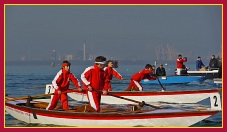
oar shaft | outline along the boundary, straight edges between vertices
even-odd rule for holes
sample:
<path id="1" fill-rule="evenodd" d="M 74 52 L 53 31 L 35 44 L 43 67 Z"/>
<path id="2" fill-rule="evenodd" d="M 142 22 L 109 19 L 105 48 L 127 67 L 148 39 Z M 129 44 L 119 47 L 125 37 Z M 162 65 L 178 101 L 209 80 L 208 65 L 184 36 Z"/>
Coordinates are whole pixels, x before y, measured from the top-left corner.
<path id="1" fill-rule="evenodd" d="M 162 88 L 163 92 L 164 90 L 165 92 L 166 88 L 164 88 L 159 79 L 157 75 L 155 75 L 155 76 L 159 83 Z"/>
<path id="2" fill-rule="evenodd" d="M 161 107 L 156 106 L 149 104 L 145 103 L 144 105 L 146 105 L 157 109 L 161 109 Z"/>
<path id="3" fill-rule="evenodd" d="M 136 103 L 137 103 L 142 107 L 144 105 L 151 106 L 151 107 L 159 109 L 161 107 L 150 105 L 151 104 L 146 104 L 143 100 L 142 102 L 135 100 L 123 97 L 122 96 L 118 96 L 113 94 L 107 93 L 108 95 L 118 98 L 122 99 Z M 100 93 L 103 93 L 101 91 L 95 90 L 93 88 L 93 91 Z"/>
<path id="4" fill-rule="evenodd" d="M 36 98 L 41 97 L 54 95 L 54 93 L 50 93 L 48 94 L 40 94 L 33 96 L 29 96 L 32 98 Z M 22 97 L 10 99 L 9 101 L 20 100 L 26 99 L 30 97 L 28 96 L 22 96 Z M 77 92 L 79 91 L 77 90 L 70 89 L 68 90 L 61 93 L 64 93 Z"/>
<path id="5" fill-rule="evenodd" d="M 136 103 L 140 103 L 142 102 L 131 99 L 120 96 L 118 96 L 108 93 L 108 95 L 118 98 L 130 101 Z"/>
<path id="6" fill-rule="evenodd" d="M 142 102 L 138 101 L 131 99 L 120 96 L 115 95 L 110 93 L 107 93 L 108 95 L 118 98 L 130 101 L 136 103 L 140 103 Z M 93 88 L 93 91 L 100 93 L 103 93 L 101 91 L 95 90 Z"/>
<path id="7" fill-rule="evenodd" d="M 157 79 L 163 90 L 164 90 L 164 88 L 160 81 L 158 77 L 157 78 Z"/>
<path id="8" fill-rule="evenodd" d="M 145 103 L 144 101 L 142 102 L 131 99 L 120 96 L 115 95 L 108 93 L 108 95 L 118 98 L 130 101 L 136 103 L 138 103 L 140 105 L 145 105 L 155 108 L 160 109 L 160 107 L 149 104 Z"/>

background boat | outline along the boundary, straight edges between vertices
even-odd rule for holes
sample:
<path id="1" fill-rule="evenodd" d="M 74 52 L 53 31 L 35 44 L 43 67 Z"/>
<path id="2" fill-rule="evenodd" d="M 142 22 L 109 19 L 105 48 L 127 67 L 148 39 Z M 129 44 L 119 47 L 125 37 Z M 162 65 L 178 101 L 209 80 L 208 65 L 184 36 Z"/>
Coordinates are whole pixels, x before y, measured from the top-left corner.
<path id="1" fill-rule="evenodd" d="M 207 79 L 202 76 L 183 76 L 171 75 L 173 76 L 169 76 L 159 77 L 159 82 L 160 80 L 161 84 L 180 84 L 187 83 L 198 82 L 200 83 L 206 80 Z M 158 80 L 157 79 L 155 80 L 151 80 L 145 79 L 141 81 L 141 84 L 159 84 Z"/>
<path id="2" fill-rule="evenodd" d="M 207 79 L 211 79 L 219 77 L 218 76 L 218 69 L 214 70 L 208 71 L 190 71 L 192 70 L 187 71 L 188 75 L 193 76 L 202 76 L 206 78 Z"/>

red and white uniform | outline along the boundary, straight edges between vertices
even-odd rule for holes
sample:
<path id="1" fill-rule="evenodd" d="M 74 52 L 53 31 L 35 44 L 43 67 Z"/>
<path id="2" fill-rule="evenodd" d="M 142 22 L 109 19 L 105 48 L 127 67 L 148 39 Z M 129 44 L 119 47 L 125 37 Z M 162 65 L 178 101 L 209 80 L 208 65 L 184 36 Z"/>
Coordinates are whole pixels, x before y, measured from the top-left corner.
<path id="1" fill-rule="evenodd" d="M 143 91 L 143 88 L 141 84 L 140 85 L 140 81 L 144 79 L 155 80 L 156 78 L 151 76 L 150 74 L 154 73 L 153 72 L 153 70 L 145 69 L 141 70 L 142 71 L 135 73 L 133 76 L 132 74 L 131 81 L 128 87 L 134 87 L 138 89 L 139 91 Z"/>
<path id="2" fill-rule="evenodd" d="M 87 92 L 87 96 L 90 104 L 93 108 L 99 112 L 100 111 L 100 107 L 101 95 L 103 90 L 106 90 L 106 92 L 108 87 L 105 89 L 104 88 L 105 83 L 108 81 L 105 75 L 105 71 L 97 66 L 95 63 L 94 66 L 91 66 L 85 69 L 85 70 L 81 75 L 81 79 L 84 86 L 84 88 Z M 88 91 L 88 86 L 90 85 L 92 87 L 92 91 Z"/>
<path id="3" fill-rule="evenodd" d="M 177 68 L 181 68 L 182 70 L 183 66 L 183 62 L 187 62 L 187 59 L 178 59 L 176 60 Z"/>
<path id="4" fill-rule="evenodd" d="M 70 72 L 63 69 L 61 69 L 57 74 L 52 82 L 52 87 L 53 87 L 55 91 L 54 90 L 54 94 L 51 98 L 51 102 L 46 109 L 49 110 L 53 110 L 56 106 L 58 102 L 59 98 L 61 102 L 62 103 L 62 107 L 64 110 L 68 110 L 68 97 L 66 92 L 69 88 L 69 81 L 71 80 L 74 84 L 76 88 L 81 88 L 81 86 L 79 80 Z M 59 89 L 62 93 L 60 94 L 58 94 Z"/>
<path id="5" fill-rule="evenodd" d="M 184 61 L 185 62 L 187 62 L 187 59 L 178 58 L 176 61 L 177 67 L 177 75 L 180 75 L 181 70 L 182 71 Z"/>
<path id="6" fill-rule="evenodd" d="M 106 86 L 105 84 L 105 88 L 107 86 L 109 88 L 108 91 L 112 91 L 111 82 L 111 81 L 113 77 L 114 76 L 119 79 L 122 79 L 123 78 L 122 75 L 119 74 L 114 68 L 110 67 L 105 67 L 104 70 L 108 80 Z"/>

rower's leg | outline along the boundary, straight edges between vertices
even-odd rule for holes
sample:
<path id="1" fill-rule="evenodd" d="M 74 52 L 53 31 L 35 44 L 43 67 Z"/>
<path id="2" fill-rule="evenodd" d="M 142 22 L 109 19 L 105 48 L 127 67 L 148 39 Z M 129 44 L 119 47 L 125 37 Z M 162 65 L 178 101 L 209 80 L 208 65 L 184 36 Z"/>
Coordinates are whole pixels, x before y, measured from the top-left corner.
<path id="1" fill-rule="evenodd" d="M 133 87 L 129 87 L 124 90 L 125 91 L 132 91 Z"/>
<path id="2" fill-rule="evenodd" d="M 29 95 L 26 102 L 26 106 L 31 107 L 31 105 L 30 101 L 32 101 L 31 95 L 30 97 Z"/>

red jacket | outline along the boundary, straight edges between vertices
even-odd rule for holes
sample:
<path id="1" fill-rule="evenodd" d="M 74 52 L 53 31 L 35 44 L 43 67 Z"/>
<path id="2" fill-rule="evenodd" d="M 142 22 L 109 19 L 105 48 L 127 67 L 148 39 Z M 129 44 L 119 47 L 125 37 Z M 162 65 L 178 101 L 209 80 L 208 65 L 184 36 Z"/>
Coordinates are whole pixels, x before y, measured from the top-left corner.
<path id="1" fill-rule="evenodd" d="M 121 79 L 122 77 L 114 68 L 110 67 L 105 67 L 104 70 L 106 75 L 108 79 L 108 80 L 112 80 L 113 76 L 113 74 L 116 78 Z"/>
<path id="2" fill-rule="evenodd" d="M 64 91 L 68 90 L 69 86 L 69 82 L 70 80 L 74 83 L 75 87 L 80 88 L 81 86 L 79 80 L 70 72 L 63 69 L 61 69 L 57 74 L 52 82 L 53 88 L 55 88 L 57 90 Z"/>
<path id="3" fill-rule="evenodd" d="M 187 59 L 178 59 L 176 60 L 177 68 L 183 68 L 183 62 L 187 62 Z"/>
<path id="4" fill-rule="evenodd" d="M 103 90 L 103 89 L 107 91 L 107 89 L 104 89 L 104 86 L 107 81 L 108 81 L 105 75 L 105 71 L 104 70 L 99 68 L 95 63 L 94 66 L 91 66 L 85 69 L 85 70 L 81 75 L 81 79 L 83 83 L 84 87 L 85 90 L 86 88 L 86 91 L 89 84 L 93 89 L 98 90 Z"/>
<path id="5" fill-rule="evenodd" d="M 153 72 L 153 70 L 144 69 L 142 70 L 141 71 L 136 73 L 133 75 L 132 75 L 131 79 L 136 81 L 139 82 L 144 79 L 155 80 L 156 78 L 151 76 L 150 74 L 154 73 Z"/>

